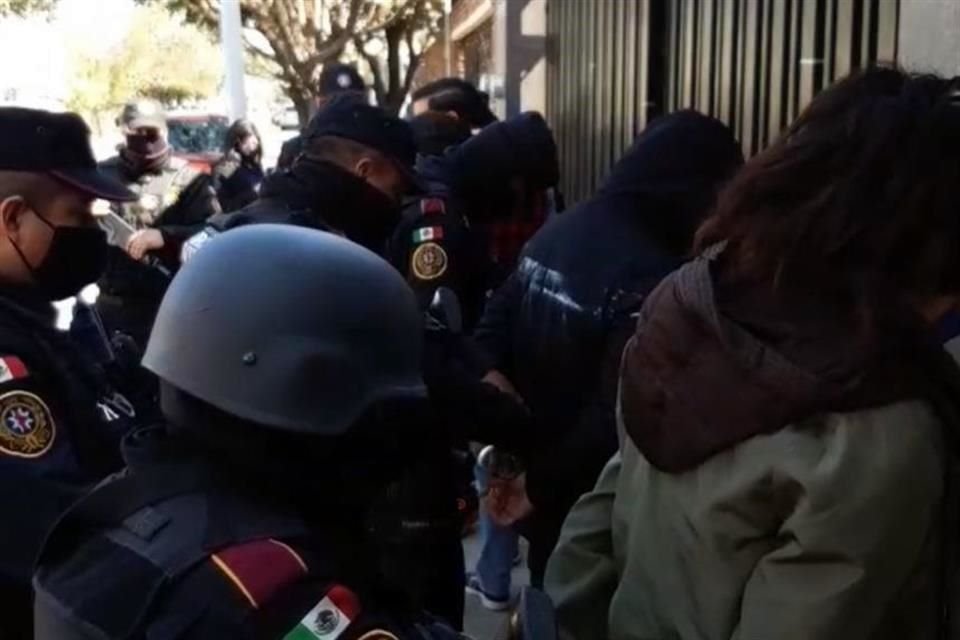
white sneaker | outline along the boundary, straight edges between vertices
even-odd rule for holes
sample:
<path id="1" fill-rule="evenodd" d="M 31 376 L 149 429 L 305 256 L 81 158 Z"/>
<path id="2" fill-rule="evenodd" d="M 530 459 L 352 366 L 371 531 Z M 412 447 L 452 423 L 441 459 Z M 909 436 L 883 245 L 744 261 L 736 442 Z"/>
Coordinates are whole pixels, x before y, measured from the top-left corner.
<path id="1" fill-rule="evenodd" d="M 490 596 L 483 590 L 481 582 L 479 578 L 476 574 L 468 574 L 465 589 L 466 592 L 479 598 L 483 607 L 489 611 L 500 612 L 508 610 L 512 605 L 512 598 L 500 599 Z"/>

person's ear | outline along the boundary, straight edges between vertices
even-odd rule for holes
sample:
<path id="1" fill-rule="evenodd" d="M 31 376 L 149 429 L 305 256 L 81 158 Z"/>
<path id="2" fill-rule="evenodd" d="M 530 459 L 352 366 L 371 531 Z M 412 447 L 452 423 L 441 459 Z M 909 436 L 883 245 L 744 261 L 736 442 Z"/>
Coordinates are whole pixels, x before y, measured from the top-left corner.
<path id="1" fill-rule="evenodd" d="M 0 201 L 0 230 L 8 237 L 14 240 L 18 239 L 23 223 L 24 216 L 29 208 L 25 200 L 20 196 L 11 196 Z"/>
<path id="2" fill-rule="evenodd" d="M 365 179 L 371 174 L 373 162 L 370 158 L 364 157 L 357 162 L 354 168 L 354 173 L 359 177 Z"/>
<path id="3" fill-rule="evenodd" d="M 456 121 L 460 121 L 460 116 L 458 112 L 451 110 L 445 112 L 445 115 L 451 118 Z"/>

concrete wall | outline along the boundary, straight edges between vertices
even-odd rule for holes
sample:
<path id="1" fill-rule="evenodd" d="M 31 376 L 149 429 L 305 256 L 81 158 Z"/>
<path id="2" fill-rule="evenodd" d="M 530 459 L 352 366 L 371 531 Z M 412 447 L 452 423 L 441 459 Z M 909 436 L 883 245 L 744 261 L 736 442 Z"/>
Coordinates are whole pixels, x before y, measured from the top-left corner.
<path id="1" fill-rule="evenodd" d="M 931 71 L 950 76 L 960 75 L 960 0 L 901 0 L 899 27 L 898 59 L 901 65 L 908 70 L 921 71 Z"/>

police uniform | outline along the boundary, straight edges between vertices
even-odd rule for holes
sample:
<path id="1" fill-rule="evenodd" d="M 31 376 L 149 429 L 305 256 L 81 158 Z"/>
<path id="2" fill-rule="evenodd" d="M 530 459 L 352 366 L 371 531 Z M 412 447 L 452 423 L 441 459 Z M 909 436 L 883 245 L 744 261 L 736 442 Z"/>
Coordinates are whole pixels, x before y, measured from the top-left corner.
<path id="1" fill-rule="evenodd" d="M 33 284 L 0 285 L 0 484 L 0 513 L 4 519 L 0 553 L 0 638 L 15 640 L 32 638 L 30 580 L 34 563 L 46 533 L 63 511 L 90 487 L 121 467 L 119 440 L 132 428 L 137 416 L 128 399 L 111 389 L 103 370 L 70 335 L 55 328 L 56 311 L 43 287 L 43 280 L 35 276 Z M 103 198 L 130 198 L 133 194 L 97 172 L 85 125 L 79 116 L 10 108 L 0 109 L 0 133 L 16 152 L 13 158 L 0 153 L 0 169 L 51 174 L 84 194 Z"/>
<path id="2" fill-rule="evenodd" d="M 31 300 L 28 296 L 0 291 L 0 474 L 7 489 L 0 494 L 0 510 L 9 524 L 4 526 L 4 543 L 0 549 L 2 582 L 17 584 L 28 592 L 32 564 L 47 529 L 70 503 L 94 483 L 121 466 L 119 440 L 131 427 L 136 416 L 131 404 L 107 385 L 101 371 L 84 359 L 70 337 L 54 327 L 55 309 L 44 300 Z"/>
<path id="3" fill-rule="evenodd" d="M 121 157 L 117 156 L 100 164 L 104 173 L 124 183 L 139 197 L 135 202 L 114 204 L 113 210 L 136 230 L 155 228 L 163 234 L 166 246 L 159 257 L 170 270 L 175 269 L 181 243 L 201 229 L 206 218 L 218 212 L 215 195 L 209 179 L 180 158 L 171 157 L 159 172 L 134 175 Z M 109 330 L 129 334 L 141 348 L 145 345 L 156 310 L 170 277 L 154 266 L 134 261 L 120 247 L 111 247 L 110 261 L 106 273 L 99 283 L 101 291 L 97 306 Z"/>
<path id="4" fill-rule="evenodd" d="M 471 227 L 455 197 L 434 189 L 428 196 L 411 200 L 404 209 L 402 220 L 395 231 L 389 250 L 391 262 L 406 278 L 416 294 L 422 309 L 427 310 L 438 287 L 445 287 L 455 291 L 461 304 L 466 329 L 471 329 L 479 319 L 489 291 L 492 286 L 495 267 L 489 256 L 485 237 Z"/>
<path id="5" fill-rule="evenodd" d="M 163 454 L 150 456 L 168 444 L 160 428 L 140 431 L 125 446 L 129 468 L 77 504 L 58 525 L 46 545 L 35 584 L 37 593 L 36 640 L 145 637 L 161 640 L 240 639 L 330 640 L 455 639 L 461 636 L 423 614 L 410 614 L 401 594 L 385 591 L 378 583 L 376 566 L 360 539 L 339 532 L 335 522 L 311 524 L 267 498 L 259 499 L 248 491 L 235 492 L 221 474 L 200 461 L 163 461 Z"/>
<path id="6" fill-rule="evenodd" d="M 125 473 L 102 485 L 68 513 L 48 539 L 35 576 L 37 640 L 84 638 L 255 638 L 322 639 L 458 638 L 454 632 L 411 607 L 381 579 L 366 514 L 434 433 L 426 419 L 426 392 L 421 375 L 423 318 L 406 283 L 388 264 L 360 246 L 331 234 L 291 225 L 258 224 L 237 229 L 211 242 L 186 263 L 164 297 L 143 363 L 161 380 L 165 428 L 140 430 L 124 441 Z M 304 305 L 303 300 L 338 300 L 336 305 Z M 183 323 L 185 317 L 203 318 L 203 322 Z"/>

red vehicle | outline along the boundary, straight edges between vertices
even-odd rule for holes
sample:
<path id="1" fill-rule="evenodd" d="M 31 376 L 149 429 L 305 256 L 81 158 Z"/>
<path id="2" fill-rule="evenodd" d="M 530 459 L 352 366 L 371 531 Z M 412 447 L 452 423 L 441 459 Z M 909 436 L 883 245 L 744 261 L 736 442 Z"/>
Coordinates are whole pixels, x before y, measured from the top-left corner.
<path id="1" fill-rule="evenodd" d="M 167 116 L 168 138 L 174 155 L 187 161 L 198 170 L 209 173 L 223 153 L 222 149 L 230 122 L 225 116 L 206 113 L 196 114 L 172 114 Z"/>

